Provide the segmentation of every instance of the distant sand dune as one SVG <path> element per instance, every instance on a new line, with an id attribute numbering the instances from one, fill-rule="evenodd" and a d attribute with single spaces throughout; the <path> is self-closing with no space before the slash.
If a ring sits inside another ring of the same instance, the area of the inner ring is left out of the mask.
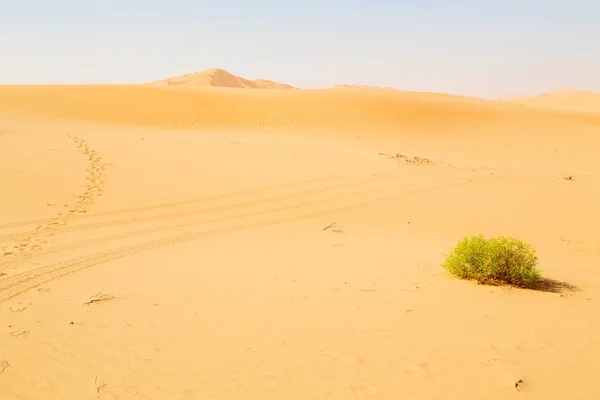
<path id="1" fill-rule="evenodd" d="M 553 109 L 561 109 L 565 110 L 576 111 L 600 113 L 600 93 L 596 93 L 591 91 L 587 91 L 570 89 L 562 89 L 549 92 L 533 97 L 524 97 L 509 99 L 505 99 L 517 104 Z"/>
<path id="2" fill-rule="evenodd" d="M 585 90 L 571 89 L 566 88 L 564 89 L 559 89 L 552 91 L 543 93 L 538 96 L 539 97 L 555 97 L 574 96 L 583 95 L 594 94 L 594 92 Z"/>
<path id="3" fill-rule="evenodd" d="M 394 90 L 396 90 L 396 89 L 389 87 L 380 87 L 367 85 L 347 84 L 337 84 L 332 87 L 336 88 L 340 88 L 344 89 L 351 88 L 358 89 L 356 88 L 371 89 Z"/>
<path id="4" fill-rule="evenodd" d="M 268 80 L 261 79 L 253 80 L 249 80 L 232 74 L 222 69 L 210 69 L 202 72 L 187 74 L 180 76 L 149 83 L 149 85 L 177 87 L 194 88 L 213 87 L 243 88 L 248 89 L 294 89 L 292 85 L 283 84 Z"/>

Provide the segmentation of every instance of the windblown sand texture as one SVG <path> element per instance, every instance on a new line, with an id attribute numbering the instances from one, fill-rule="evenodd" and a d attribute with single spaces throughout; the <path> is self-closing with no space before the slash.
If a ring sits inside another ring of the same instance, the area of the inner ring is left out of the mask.
<path id="1" fill-rule="evenodd" d="M 245 90 L 250 84 L 236 79 L 212 87 L 204 82 L 192 90 L 176 90 L 167 85 L 47 86 L 0 86 L 0 399 L 85 399 L 600 399 L 600 233 L 600 110 L 592 105 L 598 94 L 552 96 L 552 108 L 539 99 L 489 101 L 438 94 L 355 88 L 314 90 Z M 449 277 L 441 267 L 444 253 L 465 235 L 516 235 L 536 248 L 547 284 L 542 291 L 483 286 Z"/>

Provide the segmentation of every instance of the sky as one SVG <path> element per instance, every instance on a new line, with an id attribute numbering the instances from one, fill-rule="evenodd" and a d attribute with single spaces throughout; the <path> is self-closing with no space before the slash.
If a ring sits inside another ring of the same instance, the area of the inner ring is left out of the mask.
<path id="1" fill-rule="evenodd" d="M 220 68 L 249 79 L 269 79 L 304 88 L 320 88 L 340 84 L 358 84 L 493 98 L 508 95 L 534 95 L 555 89 L 570 88 L 600 91 L 600 1 L 596 0 L 319 0 L 213 0 L 0 0 L 0 84 L 61 84 L 142 83 L 212 68 Z"/>

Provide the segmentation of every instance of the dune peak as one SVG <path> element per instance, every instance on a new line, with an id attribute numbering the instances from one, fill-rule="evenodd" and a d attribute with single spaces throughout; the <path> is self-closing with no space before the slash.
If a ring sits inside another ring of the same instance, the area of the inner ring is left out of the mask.
<path id="1" fill-rule="evenodd" d="M 189 73 L 182 75 L 148 83 L 149 85 L 167 86 L 188 87 L 192 88 L 211 87 L 221 87 L 251 89 L 296 89 L 293 86 L 265 79 L 250 80 L 233 74 L 223 69 L 216 68 L 212 68 L 199 72 Z"/>

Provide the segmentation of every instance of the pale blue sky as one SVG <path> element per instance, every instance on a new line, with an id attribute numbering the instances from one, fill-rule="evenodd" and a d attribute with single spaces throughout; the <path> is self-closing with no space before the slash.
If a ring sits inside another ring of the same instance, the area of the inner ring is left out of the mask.
<path id="1" fill-rule="evenodd" d="M 410 90 L 431 91 L 492 97 L 508 94 L 532 94 L 565 87 L 600 91 L 600 0 L 410 0 L 295 0 L 213 0 L 0 0 L 0 84 L 111 83 L 140 83 L 215 67 L 252 79 L 266 78 L 306 88 L 327 87 L 337 83 L 365 84 Z"/>

